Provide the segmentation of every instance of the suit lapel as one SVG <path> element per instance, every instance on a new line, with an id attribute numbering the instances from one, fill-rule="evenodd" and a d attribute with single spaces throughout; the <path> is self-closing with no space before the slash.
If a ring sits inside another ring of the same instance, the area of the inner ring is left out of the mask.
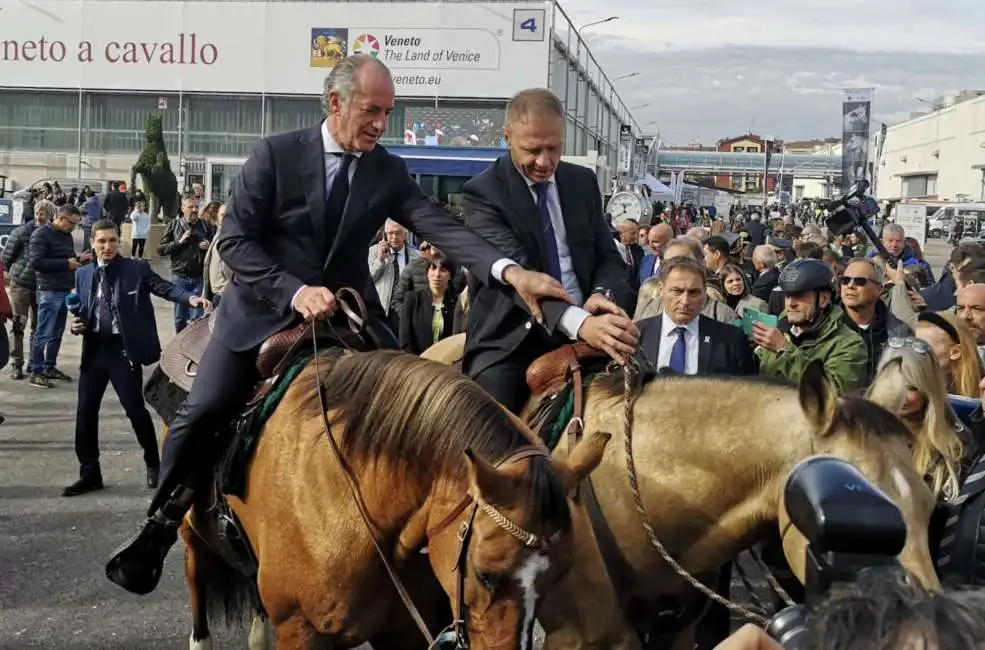
<path id="1" fill-rule="evenodd" d="M 344 212 L 325 264 L 326 269 L 337 251 L 342 247 L 352 229 L 363 213 L 371 195 L 373 189 L 379 190 L 383 179 L 379 178 L 377 171 L 380 159 L 379 148 L 363 153 L 356 162 L 356 168 L 351 182 L 349 195 Z"/>
<path id="2" fill-rule="evenodd" d="M 315 236 L 315 242 L 321 251 L 328 250 L 326 218 L 326 185 L 324 144 L 321 135 L 321 124 L 303 132 L 299 135 L 301 148 L 300 172 L 307 205 Z"/>
<path id="3" fill-rule="evenodd" d="M 544 257 L 540 228 L 540 219 L 533 196 L 526 181 L 518 170 L 514 167 L 511 158 L 507 155 L 500 158 L 496 163 L 507 180 L 508 195 L 511 208 L 510 213 L 515 216 L 514 225 L 519 225 L 525 234 L 528 242 L 533 244 L 533 250 L 537 252 L 535 256 L 542 270 L 547 267 Z"/>
<path id="4" fill-rule="evenodd" d="M 708 374 L 711 367 L 711 359 L 712 347 L 711 338 L 705 326 L 705 317 L 699 316 L 698 333 L 698 343 L 699 347 L 698 364 L 698 374 Z"/>
<path id="5" fill-rule="evenodd" d="M 653 370 L 656 371 L 659 358 L 659 353 L 662 336 L 662 323 L 663 319 L 662 315 L 657 315 L 650 326 L 652 330 L 645 351 L 649 361 L 653 363 Z"/>

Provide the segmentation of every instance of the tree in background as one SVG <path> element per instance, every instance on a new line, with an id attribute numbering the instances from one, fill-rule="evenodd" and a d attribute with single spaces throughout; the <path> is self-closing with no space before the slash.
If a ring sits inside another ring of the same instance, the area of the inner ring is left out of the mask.
<path id="1" fill-rule="evenodd" d="M 171 169 L 163 134 L 162 115 L 152 113 L 148 118 L 145 131 L 146 143 L 136 163 L 131 170 L 130 187 L 136 187 L 136 178 L 138 174 L 142 177 L 144 191 L 149 197 L 149 213 L 152 218 L 159 216 L 159 211 L 163 211 L 163 221 L 169 221 L 177 212 L 178 189 L 177 178 Z"/>

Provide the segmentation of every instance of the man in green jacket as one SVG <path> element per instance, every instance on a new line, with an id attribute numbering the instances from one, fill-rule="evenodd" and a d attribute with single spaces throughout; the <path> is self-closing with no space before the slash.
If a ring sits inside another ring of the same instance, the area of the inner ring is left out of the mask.
<path id="1" fill-rule="evenodd" d="M 796 384 L 809 363 L 815 360 L 821 361 L 826 373 L 835 383 L 841 394 L 864 386 L 867 374 L 867 351 L 863 338 L 843 323 L 843 311 L 833 303 L 834 277 L 829 267 L 821 261 L 812 259 L 800 259 L 788 264 L 779 277 L 779 287 L 784 293 L 785 310 L 776 329 L 757 322 L 753 324 L 753 334 L 762 373 L 782 377 Z"/>

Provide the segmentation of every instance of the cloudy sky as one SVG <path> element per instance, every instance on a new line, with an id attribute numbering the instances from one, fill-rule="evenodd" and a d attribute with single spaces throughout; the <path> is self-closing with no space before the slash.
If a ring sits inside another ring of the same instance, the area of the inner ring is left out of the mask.
<path id="1" fill-rule="evenodd" d="M 638 71 L 641 75 L 615 83 L 627 106 L 650 105 L 633 111 L 638 123 L 674 143 L 685 145 L 695 138 L 706 144 L 751 130 L 787 140 L 839 136 L 842 89 L 854 87 L 875 87 L 873 119 L 893 123 L 905 119 L 911 111 L 926 109 L 916 98 L 927 100 L 961 89 L 985 88 L 985 0 L 745 0 L 561 0 L 575 27 L 616 14 L 620 19 L 585 29 L 583 37 L 610 78 Z"/>

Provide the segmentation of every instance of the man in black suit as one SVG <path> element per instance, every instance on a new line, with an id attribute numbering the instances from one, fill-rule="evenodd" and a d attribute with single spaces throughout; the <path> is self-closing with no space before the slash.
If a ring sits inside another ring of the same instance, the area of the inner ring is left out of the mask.
<path id="1" fill-rule="evenodd" d="M 524 374 L 531 361 L 569 341 L 582 340 L 621 361 L 634 353 L 639 331 L 620 306 L 628 306 L 632 297 L 624 265 L 604 216 L 597 178 L 592 171 L 560 160 L 564 147 L 565 116 L 558 98 L 546 88 L 521 91 L 508 103 L 505 133 L 510 151 L 482 173 L 467 182 L 463 190 L 465 223 L 508 257 L 531 269 L 545 271 L 561 282 L 573 301 L 551 299 L 543 301 L 541 319 L 502 287 L 470 281 L 470 305 L 462 370 L 508 409 L 518 413 L 529 396 Z"/>
<path id="2" fill-rule="evenodd" d="M 642 320 L 638 323 L 641 334 L 640 348 L 657 369 L 668 368 L 681 375 L 753 375 L 757 373 L 754 355 L 741 329 L 704 316 L 700 313 L 705 300 L 706 280 L 704 269 L 699 262 L 685 257 L 666 260 L 660 270 L 662 285 L 661 294 L 664 310 L 661 315 Z"/>
<path id="3" fill-rule="evenodd" d="M 362 290 L 376 333 L 395 349 L 399 346 L 385 324 L 386 316 L 373 287 L 366 260 L 370 243 L 389 216 L 435 244 L 457 262 L 470 268 L 474 277 L 539 314 L 538 299 L 562 300 L 568 297 L 560 283 L 543 274 L 527 271 L 428 200 L 409 176 L 404 161 L 377 145 L 395 103 L 394 85 L 388 68 L 370 56 L 356 54 L 341 61 L 326 79 L 323 98 L 326 120 L 316 127 L 266 138 L 257 144 L 236 181 L 216 249 L 233 273 L 216 313 L 213 334 L 201 360 L 194 386 L 171 424 L 163 452 L 160 482 L 141 532 L 115 553 L 106 567 L 108 578 L 130 591 L 141 594 L 153 591 L 160 577 L 165 555 L 176 540 L 178 527 L 210 458 L 216 458 L 215 436 L 248 399 L 256 379 L 255 364 L 259 347 L 267 338 L 304 320 L 329 317 L 338 307 L 333 291 L 346 286 Z"/>

